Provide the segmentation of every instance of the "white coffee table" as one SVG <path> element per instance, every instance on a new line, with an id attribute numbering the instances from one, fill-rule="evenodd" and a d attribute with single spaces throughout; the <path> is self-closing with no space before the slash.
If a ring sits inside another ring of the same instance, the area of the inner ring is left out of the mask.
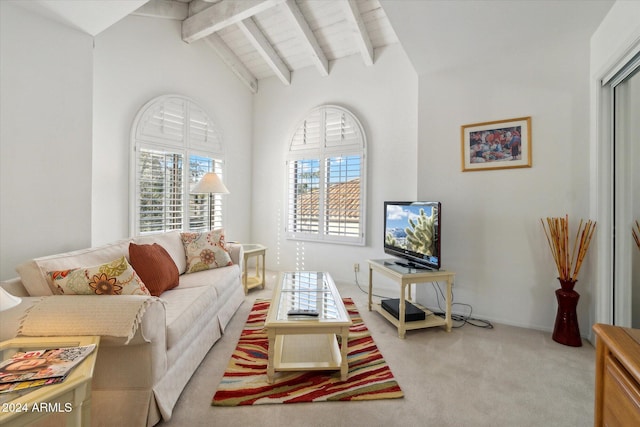
<path id="1" fill-rule="evenodd" d="M 346 380 L 348 375 L 347 351 L 349 330 L 352 322 L 340 296 L 330 275 L 325 272 L 284 272 L 279 275 L 265 324 L 269 339 L 267 377 L 269 383 L 273 383 L 275 371 L 340 370 L 342 381 Z M 290 310 L 316 310 L 318 317 L 300 316 L 292 316 L 288 314 Z"/>

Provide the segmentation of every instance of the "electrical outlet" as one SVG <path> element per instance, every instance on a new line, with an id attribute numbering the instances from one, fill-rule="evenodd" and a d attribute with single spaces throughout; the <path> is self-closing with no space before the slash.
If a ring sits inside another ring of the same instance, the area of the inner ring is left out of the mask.
<path id="1" fill-rule="evenodd" d="M 360 271 L 360 267 L 359 263 L 355 263 L 354 266 L 354 272 L 358 272 Z"/>

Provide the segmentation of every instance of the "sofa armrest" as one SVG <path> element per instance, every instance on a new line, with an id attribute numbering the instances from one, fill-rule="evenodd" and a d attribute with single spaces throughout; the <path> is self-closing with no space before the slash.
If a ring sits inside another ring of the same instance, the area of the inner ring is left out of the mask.
<path id="1" fill-rule="evenodd" d="M 41 297 L 31 297 L 19 296 L 22 300 L 20 304 L 10 309 L 4 311 L 0 311 L 0 341 L 3 341 L 11 339 L 17 336 L 21 321 L 28 309 L 41 299 Z M 3 282 L 4 285 L 7 282 Z"/>
<path id="2" fill-rule="evenodd" d="M 15 296 L 22 297 L 26 297 L 30 295 L 27 290 L 23 284 L 20 278 L 17 277 L 15 278 L 0 282 L 0 287 L 5 288 L 3 289 Z"/>
<path id="3" fill-rule="evenodd" d="M 233 263 L 238 265 L 241 271 L 243 271 L 243 264 L 244 260 L 242 244 L 238 243 L 231 243 L 227 242 L 226 245 L 232 261 Z"/>
<path id="4" fill-rule="evenodd" d="M 100 388 L 117 388 L 118 384 L 131 384 L 135 387 L 150 387 L 156 382 L 163 377 L 167 369 L 166 346 L 166 312 L 164 304 L 160 299 L 152 298 L 146 307 L 134 336 L 129 340 L 125 337 L 101 336 L 97 362 L 97 370 L 100 374 L 94 375 L 94 383 Z M 17 336 L 21 322 L 27 311 L 44 297 L 22 297 L 22 302 L 17 306 L 5 311 L 0 312 L 0 340 L 7 340 Z M 81 310 L 91 313 L 107 298 L 115 298 L 124 299 L 139 296 L 120 295 L 118 296 L 95 296 L 84 300 L 83 304 L 79 306 Z M 124 364 L 137 366 L 133 373 L 131 369 L 120 369 Z M 72 295 L 63 298 L 74 298 Z"/>
<path id="5" fill-rule="evenodd" d="M 135 390 L 150 389 L 165 375 L 168 368 L 167 355 L 166 326 L 166 310 L 164 304 L 161 300 L 155 299 L 146 309 L 136 332 L 132 339 L 125 345 L 126 339 L 117 337 L 101 337 L 100 347 L 96 364 L 96 373 L 93 380 L 93 390 Z M 112 298 L 109 296 L 95 296 L 96 301 L 102 298 Z M 113 298 L 121 298 L 127 296 L 113 296 Z"/>

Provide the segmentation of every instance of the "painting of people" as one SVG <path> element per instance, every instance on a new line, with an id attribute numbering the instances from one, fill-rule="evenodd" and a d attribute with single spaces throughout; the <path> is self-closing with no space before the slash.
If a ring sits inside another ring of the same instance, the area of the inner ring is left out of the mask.
<path id="1" fill-rule="evenodd" d="M 486 122 L 462 126 L 462 167 L 463 171 L 525 167 L 531 167 L 531 117 L 502 121 Z"/>

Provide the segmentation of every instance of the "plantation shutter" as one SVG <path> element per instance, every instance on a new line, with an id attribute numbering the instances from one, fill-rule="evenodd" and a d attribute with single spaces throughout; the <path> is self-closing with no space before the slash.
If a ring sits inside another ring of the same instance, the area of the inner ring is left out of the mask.
<path id="1" fill-rule="evenodd" d="M 323 136 L 322 121 L 322 110 L 315 110 L 309 114 L 305 120 L 300 124 L 293 135 L 290 147 L 291 151 L 300 150 L 318 149 L 321 145 Z"/>
<path id="2" fill-rule="evenodd" d="M 222 144 L 222 136 L 219 130 L 204 111 L 198 106 L 192 105 L 189 111 L 189 125 L 188 129 L 189 147 L 193 149 L 197 148 L 212 152 L 220 153 L 223 151 Z"/>
<path id="3" fill-rule="evenodd" d="M 222 197 L 218 194 L 212 194 L 214 195 L 190 193 L 189 198 L 189 230 L 194 231 L 203 231 L 222 227 Z M 223 181 L 222 166 L 222 162 L 219 160 L 198 156 L 191 156 L 190 161 L 190 188 L 194 186 L 207 172 L 215 172 Z"/>
<path id="4" fill-rule="evenodd" d="M 191 194 L 190 190 L 205 173 L 214 171 L 222 178 L 223 166 L 223 151 L 222 134 L 205 110 L 188 98 L 176 95 L 165 95 L 150 101 L 138 112 L 132 130 L 132 143 L 134 152 L 132 192 L 132 229 L 134 235 L 179 229 L 196 231 L 222 227 L 223 208 L 221 195 L 214 195 L 211 199 L 205 194 Z"/>
<path id="5" fill-rule="evenodd" d="M 349 114 L 341 110 L 331 109 L 326 109 L 325 126 L 326 134 L 325 143 L 327 147 L 345 147 L 353 145 L 357 147 L 361 147 L 362 136 L 360 135 L 359 128 L 356 123 L 354 123 Z"/>
<path id="6" fill-rule="evenodd" d="M 317 159 L 301 159 L 289 161 L 288 176 L 289 195 L 290 193 L 288 212 L 288 229 L 298 233 L 318 233 L 319 195 L 320 186 L 319 173 L 319 163 Z"/>
<path id="7" fill-rule="evenodd" d="M 140 123 L 137 127 L 137 138 L 144 141 L 167 143 L 165 142 L 184 144 L 185 134 L 184 136 L 186 107 L 185 100 L 176 98 L 170 98 L 160 104 L 154 105 L 146 111 L 140 120 Z"/>
<path id="8" fill-rule="evenodd" d="M 139 197 L 138 210 L 137 214 L 140 232 L 159 232 L 182 228 L 183 214 L 182 204 L 183 196 L 183 187 L 182 183 L 183 171 L 183 156 L 177 153 L 140 149 L 138 159 L 138 184 L 137 193 Z"/>
<path id="9" fill-rule="evenodd" d="M 290 143 L 289 159 L 287 163 L 287 236 L 292 239 L 328 241 L 357 244 L 365 244 L 363 211 L 365 191 L 364 181 L 365 157 L 365 138 L 359 121 L 346 109 L 334 106 L 321 106 L 311 111 L 294 131 Z"/>
<path id="10" fill-rule="evenodd" d="M 361 235 L 360 220 L 360 195 L 362 191 L 360 173 L 362 166 L 362 156 L 348 156 L 339 158 L 332 157 L 326 159 L 325 194 L 325 234 L 335 236 L 357 238 Z"/>

